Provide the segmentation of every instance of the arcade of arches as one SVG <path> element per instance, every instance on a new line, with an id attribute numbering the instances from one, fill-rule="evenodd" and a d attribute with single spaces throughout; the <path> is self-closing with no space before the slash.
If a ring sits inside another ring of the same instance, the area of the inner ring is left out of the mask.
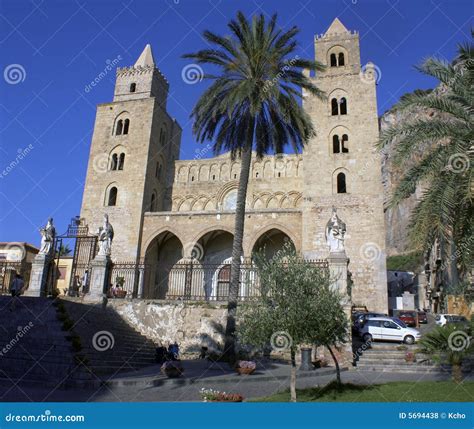
<path id="1" fill-rule="evenodd" d="M 187 245 L 171 231 L 164 231 L 158 234 L 149 244 L 146 251 L 145 262 L 148 268 L 142 297 L 152 299 L 171 299 L 188 296 L 198 299 L 215 300 L 226 299 L 229 290 L 231 257 L 232 251 L 233 235 L 228 230 L 216 229 L 205 233 L 194 243 Z M 283 246 L 286 241 L 295 245 L 292 239 L 284 232 L 277 228 L 270 228 L 257 237 L 253 244 L 251 254 L 262 250 L 267 258 L 274 256 Z M 244 282 L 241 278 L 241 289 L 239 293 L 242 297 L 250 296 L 253 280 L 247 278 Z"/>

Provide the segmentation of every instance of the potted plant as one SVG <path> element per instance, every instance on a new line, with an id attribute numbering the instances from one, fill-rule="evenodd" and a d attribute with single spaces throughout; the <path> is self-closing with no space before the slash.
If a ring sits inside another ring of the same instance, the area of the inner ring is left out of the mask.
<path id="1" fill-rule="evenodd" d="M 407 363 L 411 363 L 416 362 L 416 358 L 415 353 L 411 352 L 407 352 L 405 355 L 405 360 Z"/>
<path id="2" fill-rule="evenodd" d="M 182 365 L 180 361 L 165 361 L 161 367 L 161 372 L 167 376 L 169 378 L 177 378 L 181 376 L 183 374 L 184 370 Z"/>
<path id="3" fill-rule="evenodd" d="M 244 398 L 239 394 L 222 392 L 217 390 L 209 389 L 202 388 L 200 394 L 203 402 L 242 402 Z"/>
<path id="4" fill-rule="evenodd" d="M 236 362 L 235 370 L 240 374 L 238 375 L 249 375 L 253 373 L 256 369 L 256 364 L 254 361 L 250 361 L 240 360 Z"/>

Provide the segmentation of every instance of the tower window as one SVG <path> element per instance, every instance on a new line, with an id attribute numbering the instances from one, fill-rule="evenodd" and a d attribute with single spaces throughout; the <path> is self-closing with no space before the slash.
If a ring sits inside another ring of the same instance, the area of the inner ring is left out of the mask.
<path id="1" fill-rule="evenodd" d="M 109 192 L 108 201 L 108 206 L 116 206 L 117 198 L 117 189 L 116 187 L 112 187 Z"/>
<path id="2" fill-rule="evenodd" d="M 136 92 L 136 83 L 131 83 L 130 86 L 130 92 L 132 93 Z"/>
<path id="3" fill-rule="evenodd" d="M 333 67 L 337 67 L 337 63 L 336 54 L 334 53 L 330 55 L 330 66 Z"/>
<path id="4" fill-rule="evenodd" d="M 121 153 L 119 158 L 118 165 L 118 170 L 123 170 L 124 167 L 125 153 Z"/>
<path id="5" fill-rule="evenodd" d="M 349 152 L 348 143 L 348 135 L 346 134 L 345 133 L 342 137 L 342 145 L 341 149 L 342 153 L 347 153 Z"/>
<path id="6" fill-rule="evenodd" d="M 347 102 L 345 97 L 342 97 L 339 102 L 340 106 L 340 115 L 346 115 L 347 113 Z"/>
<path id="7" fill-rule="evenodd" d="M 216 180 L 216 176 L 214 174 L 212 177 L 212 180 Z"/>
<path id="8" fill-rule="evenodd" d="M 340 52 L 342 53 L 339 53 L 338 58 L 338 66 L 344 66 L 345 64 L 345 60 L 344 53 Z"/>
<path id="9" fill-rule="evenodd" d="M 339 111 L 338 106 L 338 102 L 336 98 L 333 98 L 331 101 L 331 115 L 336 116 L 337 116 Z"/>
<path id="10" fill-rule="evenodd" d="M 346 178 L 345 174 L 341 172 L 342 173 L 338 173 L 337 178 L 337 193 L 345 193 L 347 192 L 346 187 Z"/>
<path id="11" fill-rule="evenodd" d="M 123 131 L 123 121 L 121 120 L 120 119 L 117 123 L 116 129 L 116 133 L 114 134 L 118 135 L 121 135 Z"/>
<path id="12" fill-rule="evenodd" d="M 156 207 L 156 197 L 154 191 L 151 196 L 150 205 L 150 211 L 154 212 L 156 208 L 155 205 Z"/>
<path id="13" fill-rule="evenodd" d="M 110 170 L 117 170 L 118 164 L 118 159 L 117 154 L 113 154 L 111 160 Z"/>
<path id="14" fill-rule="evenodd" d="M 333 153 L 340 153 L 340 146 L 339 137 L 338 135 L 334 135 L 333 138 Z"/>
<path id="15" fill-rule="evenodd" d="M 191 181 L 194 181 L 195 179 L 195 178 L 193 175 L 191 178 Z"/>
<path id="16" fill-rule="evenodd" d="M 126 135 L 127 135 L 129 131 L 129 127 L 130 121 L 129 119 L 125 119 L 124 121 L 123 130 L 123 134 Z"/>

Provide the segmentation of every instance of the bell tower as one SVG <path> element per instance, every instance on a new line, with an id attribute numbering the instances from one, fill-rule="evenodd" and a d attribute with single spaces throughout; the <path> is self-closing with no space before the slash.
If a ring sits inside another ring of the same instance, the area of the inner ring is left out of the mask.
<path id="1" fill-rule="evenodd" d="M 375 147 L 379 134 L 376 96 L 377 70 L 371 62 L 361 68 L 359 41 L 359 33 L 349 31 L 337 17 L 324 34 L 315 36 L 315 58 L 327 68 L 312 78 L 316 86 L 325 92 L 326 98 L 322 100 L 308 94 L 304 95 L 303 106 L 312 118 L 317 135 L 309 142 L 303 153 L 304 184 L 303 189 L 304 204 L 303 215 L 303 251 L 308 257 L 325 258 L 329 255 L 324 235 L 324 226 L 330 218 L 333 206 L 347 225 L 346 252 L 350 262 L 349 269 L 353 275 L 352 302 L 356 304 L 371 303 L 373 311 L 387 311 L 387 292 L 384 218 L 383 213 L 383 193 L 381 173 L 381 156 Z"/>
<path id="2" fill-rule="evenodd" d="M 178 158 L 181 135 L 181 129 L 177 122 L 167 113 L 166 106 L 169 84 L 156 65 L 150 45 L 147 45 L 133 66 L 117 68 L 113 102 L 98 104 L 89 158 L 89 161 L 82 203 L 81 215 L 89 225 L 91 231 L 97 230 L 105 212 L 108 216 L 115 232 L 111 256 L 113 260 L 134 261 L 140 257 L 139 252 L 144 213 L 165 210 L 168 204 L 170 191 L 169 178 L 174 176 L 174 160 Z"/>

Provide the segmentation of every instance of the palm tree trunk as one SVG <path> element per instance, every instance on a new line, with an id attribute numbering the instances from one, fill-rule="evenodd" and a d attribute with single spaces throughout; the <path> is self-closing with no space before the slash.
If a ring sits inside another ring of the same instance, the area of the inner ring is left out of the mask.
<path id="1" fill-rule="evenodd" d="M 231 273 L 227 311 L 227 321 L 226 326 L 224 354 L 231 363 L 235 360 L 235 337 L 237 302 L 239 290 L 239 283 L 241 258 L 243 251 L 242 246 L 244 231 L 245 213 L 246 197 L 251 165 L 253 140 L 253 124 L 249 129 L 249 137 L 247 145 L 241 150 L 241 167 L 236 206 L 234 235 L 232 253 Z"/>
<path id="2" fill-rule="evenodd" d="M 291 357 L 291 367 L 290 388 L 290 398 L 291 402 L 296 402 L 296 361 L 295 357 L 296 355 L 296 351 L 294 347 L 291 347 L 290 351 Z"/>
<path id="3" fill-rule="evenodd" d="M 455 363 L 457 364 L 452 364 L 452 377 L 454 382 L 459 384 L 460 383 L 461 383 L 463 379 L 462 372 L 462 366 L 463 365 Z"/>
<path id="4" fill-rule="evenodd" d="M 340 369 L 338 361 L 333 351 L 329 345 L 327 347 L 335 364 L 336 369 L 336 373 L 337 381 L 338 385 L 341 385 L 341 382 Z"/>

